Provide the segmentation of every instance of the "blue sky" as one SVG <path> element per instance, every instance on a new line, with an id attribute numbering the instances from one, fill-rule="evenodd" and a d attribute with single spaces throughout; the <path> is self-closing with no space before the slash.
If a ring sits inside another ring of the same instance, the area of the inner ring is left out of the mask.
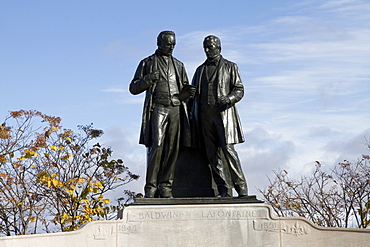
<path id="1" fill-rule="evenodd" d="M 185 63 L 189 79 L 193 76 L 195 68 L 205 60 L 201 42 L 206 35 L 213 34 L 221 37 L 223 57 L 238 63 L 245 88 L 245 97 L 237 104 L 247 142 L 237 146 L 251 193 L 259 195 L 255 187 L 264 188 L 268 182 L 266 175 L 272 177 L 272 170 L 287 169 L 293 175 L 305 174 L 314 168 L 314 161 L 319 160 L 327 168 L 344 159 L 353 160 L 368 152 L 365 147 L 365 137 L 370 138 L 370 2 L 358 0 L 266 1 L 98 1 L 0 1 L 0 89 L 0 118 L 5 118 L 9 110 L 34 109 L 50 115 L 60 116 L 64 127 L 75 129 L 77 125 L 93 123 L 95 127 L 106 131 L 100 142 L 112 147 L 115 157 L 123 158 L 128 167 L 143 177 L 137 182 L 132 183 L 129 187 L 138 192 L 142 191 L 145 174 L 145 148 L 138 144 L 143 99 L 145 95 L 133 96 L 127 90 L 139 61 L 155 51 L 157 34 L 163 30 L 174 30 L 178 41 L 173 55 Z"/>

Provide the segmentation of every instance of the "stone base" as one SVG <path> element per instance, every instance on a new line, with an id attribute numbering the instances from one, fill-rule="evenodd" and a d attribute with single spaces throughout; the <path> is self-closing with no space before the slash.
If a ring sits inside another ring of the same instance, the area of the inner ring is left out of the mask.
<path id="1" fill-rule="evenodd" d="M 194 203 L 183 204 L 185 200 L 177 205 L 167 205 L 161 204 L 141 205 L 137 204 L 126 207 L 123 213 L 123 219 L 114 221 L 98 221 L 90 223 L 81 229 L 73 232 L 29 235 L 24 236 L 0 237 L 0 246 L 9 247 L 42 247 L 46 246 L 61 247 L 78 247 L 82 246 L 97 247 L 219 247 L 243 247 L 247 246 L 256 247 L 325 247 L 370 247 L 370 229 L 354 229 L 318 227 L 302 217 L 281 218 L 275 215 L 271 207 L 262 203 L 245 203 L 235 202 L 240 198 L 233 198 L 228 201 L 237 203 L 214 203 L 202 204 Z"/>
<path id="2" fill-rule="evenodd" d="M 319 227 L 302 218 L 280 218 L 275 215 L 271 207 L 262 203 L 242 203 L 238 202 L 241 198 L 230 198 L 227 203 L 198 204 L 189 199 L 187 204 L 182 204 L 188 200 L 184 200 L 178 205 L 132 205 L 125 209 L 123 219 L 126 228 L 131 228 L 131 233 L 124 235 L 120 235 L 120 246 L 159 246 L 188 247 L 192 246 L 201 247 L 226 247 L 230 246 L 237 247 L 251 246 L 256 247 L 278 247 L 297 246 L 302 247 L 357 246 L 369 246 L 370 240 L 370 230 L 327 228 Z M 212 202 L 216 202 L 218 198 L 214 198 Z"/>

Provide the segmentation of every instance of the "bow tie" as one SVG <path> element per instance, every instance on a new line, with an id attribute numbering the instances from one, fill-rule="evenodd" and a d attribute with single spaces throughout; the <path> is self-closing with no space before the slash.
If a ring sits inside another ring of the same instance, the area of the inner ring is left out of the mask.
<path id="1" fill-rule="evenodd" d="M 206 65 L 210 65 L 217 66 L 217 62 L 219 61 L 213 60 L 207 60 Z"/>

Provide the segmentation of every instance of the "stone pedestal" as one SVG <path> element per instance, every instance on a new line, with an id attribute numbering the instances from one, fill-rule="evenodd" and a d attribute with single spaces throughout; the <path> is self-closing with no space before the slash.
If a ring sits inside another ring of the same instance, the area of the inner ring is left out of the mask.
<path id="1" fill-rule="evenodd" d="M 209 203 L 205 204 L 202 203 L 198 204 L 195 199 L 190 199 L 177 200 L 180 205 L 168 205 L 166 201 L 160 206 L 160 199 L 155 200 L 153 205 L 137 205 L 129 206 L 123 217 L 128 227 L 134 229 L 130 235 L 124 236 L 120 240 L 123 246 L 174 246 L 188 247 L 192 246 L 196 247 L 239 246 L 279 246 L 279 231 L 266 233 L 263 224 L 271 224 L 271 209 L 260 203 L 255 203 L 243 204 L 241 203 L 233 204 L 233 198 L 227 199 L 222 198 L 206 199 L 202 199 Z M 129 245 L 135 240 L 135 245 Z M 222 201 L 227 203 L 220 204 Z"/>
<path id="2" fill-rule="evenodd" d="M 253 197 L 247 198 L 177 198 L 169 200 L 165 199 L 147 199 L 139 200 L 133 205 L 128 206 L 124 211 L 122 220 L 108 221 L 98 221 L 90 223 L 81 229 L 73 232 L 63 233 L 39 234 L 22 236 L 0 237 L 0 247 L 42 247 L 46 246 L 61 247 L 78 247 L 82 246 L 97 247 L 243 247 L 247 246 L 258 247 L 370 247 L 370 229 L 362 229 L 328 228 L 316 226 L 304 218 L 298 217 L 291 217 L 287 218 L 277 217 L 270 206 L 260 202 Z"/>
<path id="3" fill-rule="evenodd" d="M 120 247 L 133 246 L 203 247 L 243 247 L 247 246 L 258 247 L 328 247 L 332 246 L 339 247 L 361 247 L 370 246 L 370 230 L 319 227 L 314 225 L 306 219 L 298 217 L 286 218 L 277 217 L 270 206 L 261 203 L 253 197 L 247 198 L 203 198 L 203 202 L 198 204 L 196 199 L 173 199 L 178 201 L 179 205 L 168 205 L 168 200 L 158 199 L 154 200 L 151 205 L 141 205 L 145 200 L 129 207 L 125 210 L 123 219 L 126 228 L 132 229 L 129 233 L 119 235 Z"/>

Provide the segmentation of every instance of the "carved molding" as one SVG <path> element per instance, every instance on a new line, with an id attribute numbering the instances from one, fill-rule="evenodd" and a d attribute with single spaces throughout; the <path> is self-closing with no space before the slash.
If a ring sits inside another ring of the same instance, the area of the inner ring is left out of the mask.
<path id="1" fill-rule="evenodd" d="M 297 236 L 310 234 L 311 232 L 310 228 L 306 225 L 304 224 L 300 224 L 299 221 L 294 222 L 296 223 L 290 224 L 285 223 L 287 222 L 281 221 L 261 220 L 260 220 L 254 220 L 253 222 L 253 226 L 254 230 L 258 231 L 273 232 L 279 232 L 279 231 L 286 234 L 291 234 Z"/>
<path id="2" fill-rule="evenodd" d="M 306 235 L 311 233 L 311 232 L 310 228 L 306 225 L 304 224 L 300 224 L 299 221 L 297 221 L 293 224 L 287 224 L 284 222 L 282 222 L 282 227 L 281 231 L 282 233 L 291 234 L 297 236 Z"/>
<path id="3" fill-rule="evenodd" d="M 98 240 L 104 240 L 108 238 L 111 234 L 111 232 L 106 228 L 101 225 L 98 225 L 96 229 L 94 230 L 92 234 L 93 238 L 93 239 Z"/>

